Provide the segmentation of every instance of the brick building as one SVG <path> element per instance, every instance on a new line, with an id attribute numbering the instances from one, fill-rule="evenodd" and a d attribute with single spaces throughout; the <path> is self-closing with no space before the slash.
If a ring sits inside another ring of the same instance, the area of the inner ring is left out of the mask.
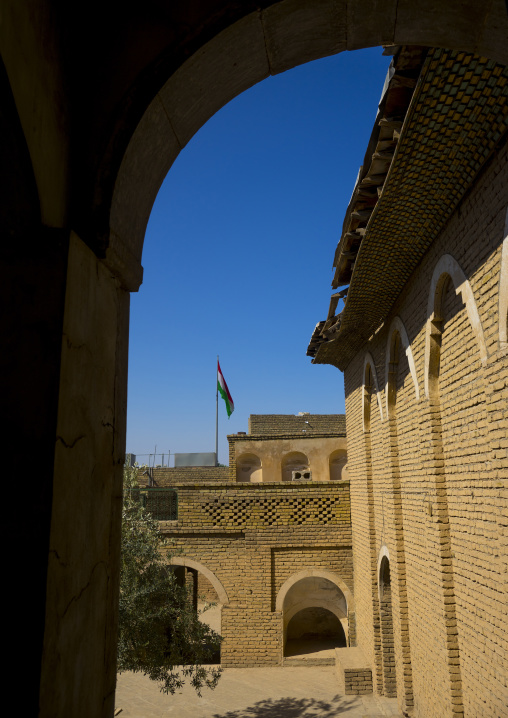
<path id="1" fill-rule="evenodd" d="M 361 0 L 196 0 L 192 2 L 87 3 L 88 12 L 75 13 L 73 4 L 48 0 L 4 0 L 0 26 L 1 176 L 0 221 L 4 266 L 2 290 L 2 396 L 7 432 L 3 439 L 13 455 L 37 461 L 38 473 L 24 496 L 22 526 L 15 512 L 2 520 L 3 545 L 17 547 L 3 556 L 15 606 L 30 594 L 32 609 L 23 616 L 24 641 L 17 620 L 4 623 L 4 643 L 8 646 L 10 690 L 22 695 L 25 714 L 63 718 L 113 715 L 120 550 L 121 485 L 125 451 L 129 303 L 143 276 L 141 261 L 146 224 L 161 183 L 184 145 L 220 107 L 265 78 L 326 55 L 379 45 L 421 45 L 474 53 L 508 66 L 508 14 L 504 0 L 430 0 L 366 3 Z M 481 675 L 470 682 L 472 693 L 496 704 L 490 714 L 501 715 L 500 680 L 506 673 L 493 637 L 500 632 L 496 617 L 489 632 L 482 624 L 498 611 L 500 587 L 504 586 L 505 525 L 497 495 L 491 512 L 488 491 L 501 492 L 504 439 L 502 423 L 506 406 L 503 371 L 506 334 L 495 318 L 506 315 L 506 252 L 502 254 L 505 187 L 502 139 L 488 136 L 496 123 L 488 119 L 480 126 L 471 115 L 472 124 L 454 139 L 451 125 L 428 136 L 425 145 L 436 150 L 433 163 L 422 162 L 418 147 L 399 155 L 409 159 L 402 171 L 410 183 L 428 167 L 428 196 L 441 172 L 449 178 L 448 189 L 432 199 L 437 208 L 424 219 L 432 243 L 441 236 L 473 288 L 486 344 L 486 364 L 478 373 L 493 371 L 497 380 L 480 391 L 486 416 L 478 421 L 478 438 L 460 429 L 453 438 L 471 437 L 473 454 L 458 449 L 457 468 L 477 466 L 478 475 L 489 480 L 468 499 L 467 527 L 475 544 L 473 567 L 480 579 L 475 586 L 456 572 L 455 586 L 476 595 L 471 614 L 481 611 L 473 645 Z M 376 253 L 361 248 L 342 328 L 349 327 L 350 354 L 335 362 L 347 370 L 349 435 L 366 455 L 358 417 L 362 388 L 362 350 L 403 290 L 408 301 L 397 306 L 412 346 L 419 397 L 424 397 L 424 342 L 420 335 L 428 293 L 423 291 L 418 333 L 408 327 L 409 294 L 433 275 L 426 261 L 439 261 L 430 248 L 419 272 L 412 258 L 420 232 L 411 231 L 422 200 L 399 192 L 398 227 L 408 229 L 406 239 L 391 230 L 375 247 L 394 256 L 373 261 L 359 298 L 357 280 Z M 370 427 L 372 454 L 386 465 L 390 450 L 379 434 L 388 426 L 374 410 Z M 415 692 L 418 714 L 442 717 L 440 701 L 451 689 L 426 697 L 424 687 Z M 475 75 L 478 111 L 503 106 L 500 90 L 479 90 L 485 78 Z M 385 374 L 381 330 L 369 349 L 380 382 Z M 471 147 L 471 157 L 464 163 L 439 149 L 442 138 L 455 150 Z M 360 471 L 369 461 L 360 458 L 350 465 L 353 485 L 369 487 Z M 356 531 L 355 555 L 376 575 L 375 566 Z M 373 646 L 366 612 L 374 597 L 361 607 L 363 645 Z M 489 715 L 465 690 L 463 705 L 470 716 Z M 461 251 L 456 254 L 450 233 L 462 231 Z M 395 265 L 408 286 L 404 290 L 389 271 Z M 417 423 L 427 399 L 419 399 L 412 419 Z M 464 170 L 470 167 L 474 175 L 463 194 Z M 372 221 L 387 215 L 384 197 Z M 429 356 L 435 357 L 435 333 L 429 337 Z M 470 633 L 458 632 L 459 642 L 466 646 Z M 30 572 L 18 557 L 30 555 Z M 437 669 L 429 662 L 429 687 Z M 487 545 L 492 552 L 491 562 L 483 560 Z M 478 447 L 487 446 L 486 464 Z M 456 107 L 460 121 L 467 108 Z M 360 343 L 354 348 L 351 326 Z M 485 540 L 490 525 L 495 539 Z M 455 86 L 448 85 L 451 106 Z M 377 478 L 385 474 L 373 463 Z M 424 109 L 437 109 L 430 99 Z M 361 495 L 353 491 L 353 507 Z"/>
<path id="2" fill-rule="evenodd" d="M 308 350 L 316 363 L 329 363 L 344 371 L 352 516 L 358 644 L 371 663 L 377 692 L 398 697 L 403 712 L 419 718 L 462 716 L 485 718 L 508 716 L 508 630 L 507 625 L 508 551 L 508 439 L 507 435 L 508 365 L 507 323 L 508 295 L 508 173 L 506 136 L 508 112 L 508 72 L 506 67 L 471 54 L 434 49 L 404 48 L 395 55 L 392 78 L 387 84 L 367 153 L 347 214 L 334 261 L 334 288 L 346 287 L 333 297 L 327 319 L 317 325 Z M 340 315 L 335 312 L 341 297 L 346 303 Z"/>
<path id="3" fill-rule="evenodd" d="M 221 660 L 222 666 L 278 665 L 292 660 L 299 647 L 355 645 L 355 620 L 349 489 L 344 416 L 303 414 L 298 416 L 276 415 L 250 416 L 248 432 L 228 436 L 230 451 L 230 467 L 186 467 L 139 470 L 139 482 L 144 485 L 156 517 L 156 501 L 169 487 L 177 493 L 178 515 L 160 522 L 164 535 L 171 540 L 172 565 L 184 567 L 195 593 L 217 603 L 220 611 Z M 167 511 L 167 501 L 160 510 Z"/>

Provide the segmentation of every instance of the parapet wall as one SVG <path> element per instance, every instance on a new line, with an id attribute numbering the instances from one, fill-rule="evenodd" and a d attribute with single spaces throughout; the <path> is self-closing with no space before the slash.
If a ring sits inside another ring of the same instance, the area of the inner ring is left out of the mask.
<path id="1" fill-rule="evenodd" d="M 228 467 L 155 467 L 153 468 L 143 467 L 138 468 L 137 480 L 141 486 L 146 486 L 150 485 L 150 476 L 153 477 L 154 487 L 169 487 L 178 484 L 217 483 L 222 483 L 234 480 L 234 472 Z"/>
<path id="2" fill-rule="evenodd" d="M 345 415 L 318 415 L 314 414 L 288 415 L 250 415 L 249 420 L 249 435 L 253 435 L 272 436 L 276 434 L 297 435 L 301 435 L 303 431 L 309 434 L 334 434 L 338 436 L 345 436 L 346 432 L 346 426 Z"/>

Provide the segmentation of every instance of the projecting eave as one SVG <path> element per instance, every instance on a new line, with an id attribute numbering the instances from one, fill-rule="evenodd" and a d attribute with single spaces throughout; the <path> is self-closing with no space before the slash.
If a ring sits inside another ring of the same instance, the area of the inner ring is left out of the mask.
<path id="1" fill-rule="evenodd" d="M 508 119 L 508 68 L 471 54 L 441 49 L 431 49 L 427 56 L 398 140 L 397 147 L 386 177 L 382 192 L 370 216 L 355 260 L 345 305 L 333 337 L 313 336 L 315 353 L 313 363 L 330 364 L 344 370 L 386 318 L 403 288 L 425 253 L 439 235 L 493 151 L 504 140 Z"/>

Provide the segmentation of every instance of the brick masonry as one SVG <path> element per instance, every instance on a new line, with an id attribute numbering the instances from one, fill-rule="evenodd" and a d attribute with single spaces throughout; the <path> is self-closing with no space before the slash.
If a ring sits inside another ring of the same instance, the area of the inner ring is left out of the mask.
<path id="1" fill-rule="evenodd" d="M 320 415 L 303 413 L 300 415 L 251 415 L 249 418 L 249 436 L 258 436 L 271 437 L 282 434 L 293 436 L 304 430 L 309 433 L 324 434 L 345 435 L 346 428 L 345 415 Z"/>
<path id="2" fill-rule="evenodd" d="M 179 562 L 183 557 L 191 559 L 210 571 L 223 587 L 229 599 L 222 609 L 222 628 L 223 641 L 221 658 L 223 666 L 278 665 L 282 662 L 283 612 L 276 610 L 276 601 L 283 584 L 294 575 L 309 571 L 339 576 L 345 589 L 352 595 L 353 583 L 349 489 L 349 482 L 308 482 L 297 485 L 285 483 L 224 485 L 175 485 L 179 498 L 179 522 L 160 522 L 163 533 L 171 542 L 170 551 Z M 354 609 L 350 603 L 350 640 L 355 641 Z"/>
<path id="3" fill-rule="evenodd" d="M 417 268 L 379 330 L 347 366 L 345 376 L 348 447 L 351 494 L 358 643 L 374 669 L 375 690 L 388 695 L 395 688 L 401 708 L 418 718 L 459 716 L 508 717 L 507 563 L 508 557 L 508 423 L 506 409 L 508 398 L 508 352 L 500 341 L 500 328 L 508 317 L 499 315 L 501 260 L 508 200 L 507 144 L 501 144 Z M 435 267 L 444 254 L 452 256 L 469 282 L 481 325 L 478 330 L 451 279 L 437 284 L 436 298 L 428 301 Z M 380 572 L 384 557 L 389 562 L 390 586 L 383 594 Z M 427 306 L 433 307 L 434 317 L 426 367 Z M 405 347 L 399 324 L 403 323 L 411 352 Z M 377 375 L 382 417 L 372 376 Z M 395 657 L 395 677 L 390 667 L 392 649 Z M 479 337 L 487 349 L 483 362 Z M 410 371 L 409 352 L 414 363 L 415 378 Z M 429 394 L 425 394 L 427 371 Z"/>

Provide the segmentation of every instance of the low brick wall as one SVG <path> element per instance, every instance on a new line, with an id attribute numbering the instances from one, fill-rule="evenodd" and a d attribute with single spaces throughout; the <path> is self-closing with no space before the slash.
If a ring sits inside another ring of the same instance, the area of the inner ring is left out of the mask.
<path id="1" fill-rule="evenodd" d="M 372 694 L 373 690 L 372 671 L 365 656 L 359 648 L 355 647 L 335 648 L 336 668 L 340 690 L 346 695 L 359 695 Z"/>

